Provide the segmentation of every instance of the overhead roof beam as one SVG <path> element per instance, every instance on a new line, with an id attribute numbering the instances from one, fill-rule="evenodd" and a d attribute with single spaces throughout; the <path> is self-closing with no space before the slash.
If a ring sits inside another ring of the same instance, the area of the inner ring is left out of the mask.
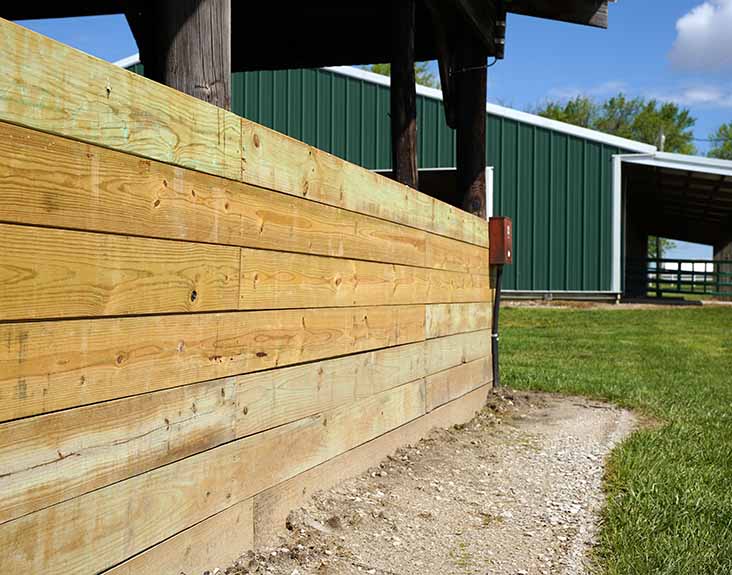
<path id="1" fill-rule="evenodd" d="M 126 0 L 99 0 L 92 2 L 85 0 L 65 0 L 61 2 L 7 2 L 0 11 L 0 16 L 8 20 L 26 20 L 94 16 L 117 14 L 124 12 Z"/>
<path id="2" fill-rule="evenodd" d="M 601 28 L 608 28 L 608 0 L 505 0 L 505 6 L 508 12 L 548 19 L 586 25 Z"/>
<path id="3" fill-rule="evenodd" d="M 496 17 L 498 13 L 497 4 L 497 0 L 454 0 L 454 1 L 471 26 L 473 31 L 484 46 L 488 56 L 496 56 L 495 32 L 496 24 Z"/>
<path id="4" fill-rule="evenodd" d="M 705 216 L 708 214 L 710 205 L 715 196 L 718 194 L 721 187 L 724 182 L 725 182 L 726 178 L 725 176 L 720 176 L 716 184 L 713 189 L 709 193 L 706 203 L 704 214 Z"/>

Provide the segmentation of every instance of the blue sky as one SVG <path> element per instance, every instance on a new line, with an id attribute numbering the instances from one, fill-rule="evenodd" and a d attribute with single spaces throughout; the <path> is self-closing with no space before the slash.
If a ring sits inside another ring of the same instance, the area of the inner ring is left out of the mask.
<path id="1" fill-rule="evenodd" d="M 578 94 L 586 94 L 601 99 L 619 92 L 674 101 L 689 108 L 696 118 L 695 137 L 701 140 L 709 137 L 720 124 L 732 121 L 732 0 L 621 0 L 610 6 L 610 28 L 603 30 L 512 15 L 507 18 L 506 58 L 489 69 L 489 101 L 528 111 L 548 99 L 566 99 Z M 113 61 L 137 52 L 137 47 L 123 16 L 109 16 L 21 22 L 25 26 L 102 58 Z M 710 248 L 700 249 L 691 245 L 680 245 L 672 257 L 711 257 Z M 699 152 L 706 153 L 708 142 L 696 141 Z"/>

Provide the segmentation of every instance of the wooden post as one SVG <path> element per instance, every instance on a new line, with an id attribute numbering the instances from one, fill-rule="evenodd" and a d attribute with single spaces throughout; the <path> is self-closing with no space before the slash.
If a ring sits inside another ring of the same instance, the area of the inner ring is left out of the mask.
<path id="1" fill-rule="evenodd" d="M 486 101 L 487 91 L 486 48 L 466 30 L 465 36 L 459 44 L 455 75 L 456 107 L 456 144 L 458 193 L 461 207 L 467 211 L 484 218 L 486 214 L 486 184 L 485 179 L 486 157 Z"/>
<path id="2" fill-rule="evenodd" d="M 127 17 L 139 46 L 147 77 L 225 109 L 230 109 L 231 101 L 231 0 L 158 0 L 154 2 L 136 2 L 127 13 Z"/>
<path id="3" fill-rule="evenodd" d="M 639 197 L 634 184 L 629 183 L 627 190 L 627 204 L 625 234 L 625 278 L 624 295 L 628 297 L 646 297 L 648 293 L 648 253 L 649 235 L 645 225 L 647 218 L 643 204 L 639 202 Z"/>
<path id="4" fill-rule="evenodd" d="M 416 94 L 414 60 L 415 0 L 401 0 L 392 4 L 392 24 L 391 101 L 392 163 L 395 180 L 417 189 L 418 180 L 417 169 L 416 105 Z"/>

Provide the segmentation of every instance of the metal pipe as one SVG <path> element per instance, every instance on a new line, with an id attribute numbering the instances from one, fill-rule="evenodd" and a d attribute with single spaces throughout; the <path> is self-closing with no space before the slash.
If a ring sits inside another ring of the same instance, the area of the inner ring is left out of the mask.
<path id="1" fill-rule="evenodd" d="M 494 381 L 494 388 L 500 387 L 499 358 L 499 316 L 501 293 L 501 286 L 503 267 L 501 264 L 496 267 L 496 273 L 495 294 L 492 318 L 491 351 L 492 355 L 492 369 Z"/>

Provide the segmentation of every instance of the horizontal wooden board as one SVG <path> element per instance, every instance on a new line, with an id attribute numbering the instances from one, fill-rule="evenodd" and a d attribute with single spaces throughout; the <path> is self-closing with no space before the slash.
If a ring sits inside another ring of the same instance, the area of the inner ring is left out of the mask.
<path id="1" fill-rule="evenodd" d="M 483 274 L 488 274 L 488 252 L 486 248 L 475 246 L 376 218 L 187 169 L 181 168 L 23 127 L 0 122 L 0 212 L 3 221 L 85 230 L 309 253 Z"/>
<path id="2" fill-rule="evenodd" d="M 488 248 L 487 222 L 470 214 L 309 146 L 181 93 L 6 21 L 0 22 L 0 46 L 5 57 L 0 60 L 0 120 L 22 125 L 146 157 L 253 184 L 406 225 Z"/>
<path id="3" fill-rule="evenodd" d="M 487 221 L 421 193 L 403 185 L 248 120 L 242 119 L 242 180 L 248 183 L 385 219 L 488 248 L 488 226 Z"/>
<path id="4" fill-rule="evenodd" d="M 431 429 L 438 427 L 444 427 L 467 422 L 484 406 L 491 386 L 486 385 L 444 405 L 419 418 L 364 444 L 337 456 L 320 465 L 302 473 L 255 496 L 254 501 L 255 548 L 276 544 L 278 535 L 286 533 L 285 520 L 290 511 L 297 508 L 312 495 L 319 490 L 328 489 L 339 482 L 359 474 L 378 463 L 383 458 L 393 453 L 401 446 L 415 443 L 428 434 Z"/>
<path id="5" fill-rule="evenodd" d="M 246 375 L 203 382 L 0 424 L 0 523 L 225 443 L 355 401 L 429 375 L 425 370 L 426 341 Z M 439 341 L 442 347 L 453 346 L 449 337 Z"/>
<path id="6" fill-rule="evenodd" d="M 437 235 L 430 232 L 427 236 L 427 248 L 426 259 L 432 264 L 428 267 L 458 271 L 466 271 L 471 273 L 488 275 L 490 271 L 489 255 L 487 246 L 480 246 Z"/>
<path id="7" fill-rule="evenodd" d="M 230 565 L 243 554 L 253 548 L 253 499 L 248 499 L 230 507 L 162 542 L 117 566 L 105 571 L 103 575 L 172 575 L 185 574 L 198 575 L 205 572 L 212 572 L 217 567 L 222 570 Z"/>
<path id="8" fill-rule="evenodd" d="M 490 329 L 481 331 L 459 334 L 452 337 L 441 339 L 432 339 L 427 341 L 426 364 L 426 372 L 431 375 L 453 366 L 472 361 L 490 355 Z"/>
<path id="9" fill-rule="evenodd" d="M 490 301 L 490 276 L 328 257 L 247 249 L 241 251 L 240 309 L 270 309 L 345 306 L 468 302 Z"/>
<path id="10" fill-rule="evenodd" d="M 429 412 L 442 405 L 492 381 L 490 357 L 483 357 L 439 372 L 426 377 L 426 407 Z"/>
<path id="11" fill-rule="evenodd" d="M 241 175 L 241 124 L 238 116 L 94 57 L 5 20 L 0 20 L 0 119 L 40 130 L 99 144 L 134 154 L 238 180 Z"/>
<path id="12" fill-rule="evenodd" d="M 426 309 L 426 338 L 440 337 L 448 335 L 491 328 L 493 300 L 493 293 L 491 293 L 491 301 L 483 303 L 445 304 L 429 305 Z"/>
<path id="13" fill-rule="evenodd" d="M 8 420 L 191 383 L 424 340 L 425 306 L 385 306 L 376 308 L 345 308 L 157 316 L 0 324 L 0 421 Z"/>
<path id="14" fill-rule="evenodd" d="M 239 284 L 239 248 L 12 225 L 0 225 L 0 286 L 0 320 L 7 320 L 162 313 L 237 309 Z"/>
<path id="15" fill-rule="evenodd" d="M 425 413 L 424 382 L 420 379 L 326 413 L 289 424 L 216 448 L 0 525 L 0 569 L 11 573 L 22 568 L 29 572 L 56 575 L 72 573 L 94 573 L 113 566 L 159 542 L 229 507 L 354 447 L 418 417 Z"/>
<path id="16" fill-rule="evenodd" d="M 290 511 L 297 508 L 316 491 L 329 488 L 341 481 L 357 475 L 372 466 L 404 445 L 416 443 L 433 428 L 465 423 L 484 406 L 488 387 L 484 386 L 402 426 L 281 483 L 255 496 L 256 506 L 256 548 L 278 544 L 278 535 L 286 533 L 285 520 Z M 167 573 L 198 573 L 206 569 L 227 567 L 237 558 L 255 547 L 254 541 L 249 541 L 249 529 L 238 519 L 242 506 L 248 511 L 252 500 L 246 500 L 153 547 L 119 566 L 104 572 L 105 575 L 157 575 Z M 205 553 L 205 560 L 199 560 L 194 552 Z"/>

